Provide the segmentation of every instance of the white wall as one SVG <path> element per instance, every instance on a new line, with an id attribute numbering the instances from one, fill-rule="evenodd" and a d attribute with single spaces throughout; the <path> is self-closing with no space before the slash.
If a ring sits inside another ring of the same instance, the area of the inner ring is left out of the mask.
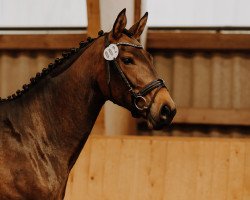
<path id="1" fill-rule="evenodd" d="M 101 14 L 100 13 L 101 19 L 101 23 L 102 29 L 106 31 L 110 31 L 112 28 L 116 18 L 119 13 L 125 8 L 126 8 L 127 24 L 127 28 L 128 28 L 133 25 L 134 13 L 134 0 L 100 0 L 100 4 Z"/>
<path id="2" fill-rule="evenodd" d="M 87 19 L 86 0 L 0 0 L 0 27 L 78 27 L 87 26 Z"/>
<path id="3" fill-rule="evenodd" d="M 250 26 L 250 0 L 147 0 L 147 5 L 146 7 L 149 12 L 149 26 Z M 86 0 L 0 0 L 0 27 L 76 27 L 87 26 L 87 19 Z M 108 1 L 110 8 L 115 8 L 118 12 L 120 9 L 113 5 L 117 3 L 116 0 L 112 3 Z M 128 12 L 132 8 L 128 7 Z M 101 4 L 106 2 L 102 0 Z M 106 17 L 110 17 L 109 13 Z"/>
<path id="4" fill-rule="evenodd" d="M 149 26 L 250 26 L 250 0 L 147 0 L 147 8 L 149 12 Z"/>

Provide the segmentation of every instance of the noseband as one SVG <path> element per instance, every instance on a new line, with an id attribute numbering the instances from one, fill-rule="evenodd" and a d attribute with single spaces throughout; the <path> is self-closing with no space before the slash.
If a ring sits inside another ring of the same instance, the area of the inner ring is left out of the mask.
<path id="1" fill-rule="evenodd" d="M 130 46 L 135 48 L 142 49 L 142 45 L 138 45 L 130 43 L 125 42 L 121 42 L 114 44 L 110 44 L 109 40 L 108 39 L 108 34 L 105 34 L 105 44 L 104 57 L 106 61 L 107 69 L 107 82 L 109 87 L 110 95 L 112 98 L 112 94 L 110 84 L 110 80 L 111 76 L 110 71 L 110 66 L 114 66 L 117 71 L 128 89 L 129 94 L 130 92 L 133 107 L 131 112 L 133 116 L 138 116 L 139 114 L 140 113 L 144 111 L 149 112 L 149 110 L 154 101 L 155 98 L 157 94 L 162 87 L 166 87 L 165 83 L 162 79 L 158 79 L 154 80 L 142 88 L 139 92 L 135 92 L 130 82 L 122 70 L 118 63 L 116 59 L 119 53 L 118 45 L 119 46 Z M 151 92 L 152 90 L 156 89 L 157 87 L 157 89 L 154 94 L 153 97 L 149 103 L 147 103 L 145 96 Z M 111 46 L 113 49 L 113 51 L 109 49 Z M 105 55 L 106 52 L 106 56 Z"/>

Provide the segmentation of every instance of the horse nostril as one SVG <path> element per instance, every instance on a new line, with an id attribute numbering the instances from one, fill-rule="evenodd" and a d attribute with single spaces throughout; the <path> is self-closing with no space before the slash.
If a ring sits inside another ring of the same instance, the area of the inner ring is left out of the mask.
<path id="1" fill-rule="evenodd" d="M 175 110 L 177 109 L 174 109 L 171 114 L 173 118 L 175 116 L 177 111 Z"/>
<path id="2" fill-rule="evenodd" d="M 162 119 L 166 120 L 169 115 L 170 117 L 171 112 L 169 108 L 167 108 L 169 107 L 165 105 L 163 106 L 162 106 L 160 114 Z"/>

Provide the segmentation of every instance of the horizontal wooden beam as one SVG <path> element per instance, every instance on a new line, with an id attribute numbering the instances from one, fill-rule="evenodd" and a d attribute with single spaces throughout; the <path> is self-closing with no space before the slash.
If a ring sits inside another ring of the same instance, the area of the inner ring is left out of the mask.
<path id="1" fill-rule="evenodd" d="M 178 108 L 177 113 L 174 119 L 174 123 L 180 123 L 201 124 L 206 124 L 225 125 L 237 125 L 250 126 L 250 109 L 223 109 L 193 108 Z"/>
<path id="2" fill-rule="evenodd" d="M 230 33 L 228 34 L 212 32 L 178 32 L 162 30 L 149 30 L 147 38 L 147 48 L 152 49 L 183 49 L 190 50 L 194 49 L 207 50 L 250 50 L 250 34 L 236 34 Z"/>
<path id="3" fill-rule="evenodd" d="M 19 50 L 17 49 L 26 50 L 32 50 L 36 49 L 39 50 L 66 49 L 78 46 L 80 41 L 86 40 L 86 33 L 82 33 L 84 34 L 45 34 L 19 35 L 0 35 L 0 49 L 5 50 Z"/>
<path id="4" fill-rule="evenodd" d="M 195 49 L 206 50 L 250 50 L 250 34 L 231 34 L 213 33 L 205 32 L 207 33 L 193 32 L 174 32 L 163 30 L 149 30 L 148 33 L 147 44 L 147 48 L 152 49 L 178 49 L 191 50 Z M 6 49 L 11 50 L 20 49 L 24 50 L 41 49 L 65 49 L 73 47 L 77 45 L 80 41 L 85 40 L 87 36 L 86 32 L 80 34 L 46 34 L 6 35 L 0 35 L 0 49 Z"/>

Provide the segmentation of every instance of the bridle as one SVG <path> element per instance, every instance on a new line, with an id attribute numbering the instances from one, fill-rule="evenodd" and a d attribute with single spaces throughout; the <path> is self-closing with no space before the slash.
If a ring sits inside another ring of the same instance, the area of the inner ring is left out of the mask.
<path id="1" fill-rule="evenodd" d="M 133 106 L 131 112 L 133 116 L 137 116 L 142 112 L 146 111 L 148 113 L 152 104 L 153 104 L 155 98 L 160 89 L 164 87 L 167 88 L 164 81 L 165 80 L 159 79 L 154 80 L 142 88 L 139 92 L 135 92 L 130 82 L 122 70 L 117 61 L 116 58 L 117 57 L 119 52 L 118 47 L 119 46 L 130 46 L 136 48 L 143 49 L 142 45 L 138 45 L 130 43 L 125 42 L 121 42 L 113 44 L 110 44 L 108 37 L 108 35 L 106 32 L 105 37 L 105 48 L 104 53 L 105 55 L 105 50 L 108 50 L 108 54 L 109 52 L 111 57 L 110 59 L 104 59 L 106 60 L 107 70 L 107 81 L 110 93 L 111 100 L 112 98 L 112 93 L 110 83 L 111 75 L 110 70 L 110 66 L 114 66 L 117 71 L 125 84 L 126 85 L 131 96 L 132 104 Z M 157 87 L 157 89 L 154 94 L 153 97 L 149 103 L 147 103 L 145 96 L 151 92 L 152 90 L 156 89 Z M 112 55 L 114 52 L 113 53 L 110 49 L 106 49 L 111 46 L 109 45 L 113 45 L 113 47 L 117 48 L 117 55 L 113 55 L 113 58 Z"/>

